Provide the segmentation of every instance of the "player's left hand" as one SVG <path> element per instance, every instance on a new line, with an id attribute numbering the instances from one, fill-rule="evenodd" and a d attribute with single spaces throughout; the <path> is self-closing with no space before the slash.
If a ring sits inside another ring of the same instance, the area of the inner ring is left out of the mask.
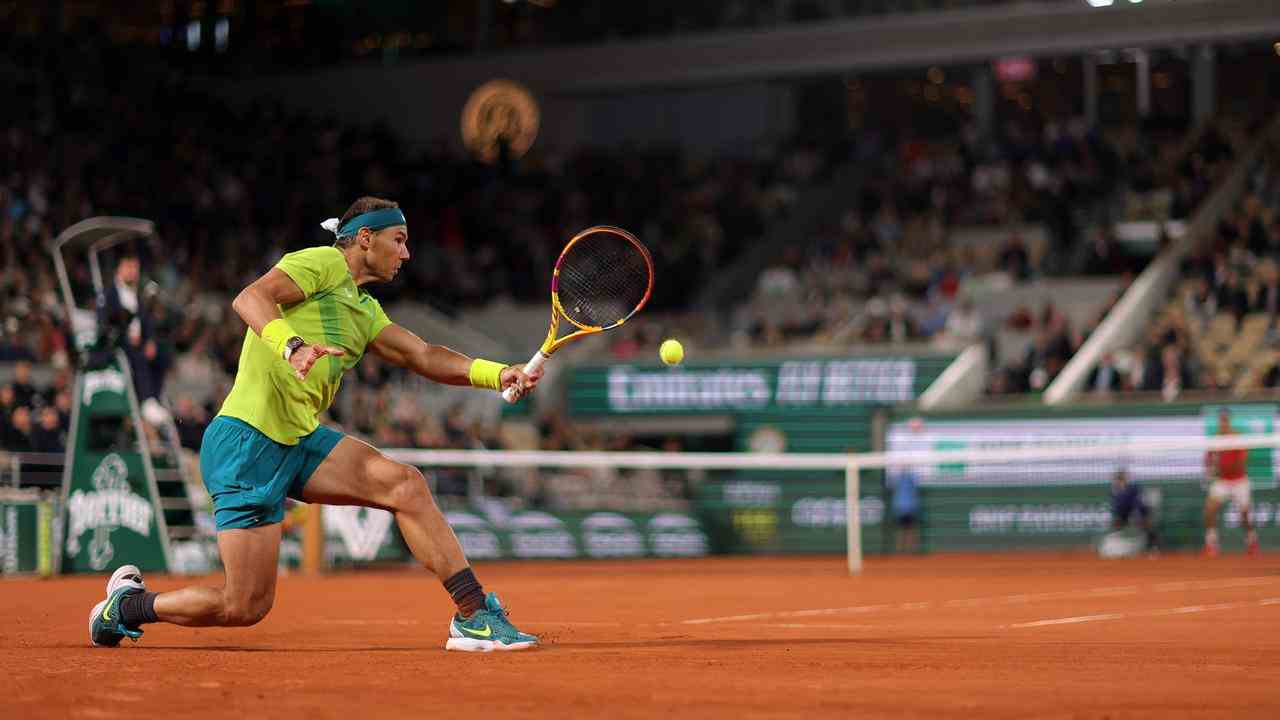
<path id="1" fill-rule="evenodd" d="M 293 367 L 295 377 L 300 381 L 305 380 L 307 375 L 318 360 L 327 355 L 342 357 L 346 352 L 339 348 L 321 345 L 305 344 L 294 350 L 287 362 Z"/>
<path id="2" fill-rule="evenodd" d="M 516 387 L 517 399 L 521 399 L 532 391 L 543 375 L 543 369 L 539 368 L 531 373 L 524 373 L 524 364 L 509 366 L 503 370 L 500 376 L 501 387 L 503 391 L 512 386 Z"/>

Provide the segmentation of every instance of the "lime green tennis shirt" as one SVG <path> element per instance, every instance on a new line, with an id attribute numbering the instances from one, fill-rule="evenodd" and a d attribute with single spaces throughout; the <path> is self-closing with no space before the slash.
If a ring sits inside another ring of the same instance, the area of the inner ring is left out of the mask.
<path id="1" fill-rule="evenodd" d="M 246 331 L 234 384 L 219 413 L 242 420 L 279 443 L 293 445 L 319 426 L 318 416 L 330 406 L 339 388 L 343 373 L 356 364 L 372 341 L 391 322 L 376 299 L 356 286 L 342 252 L 334 246 L 310 248 L 285 255 L 276 266 L 293 280 L 306 296 L 302 301 L 280 308 L 281 315 L 307 344 L 320 344 L 345 350 L 344 357 L 326 356 L 319 359 L 303 381 L 297 379 L 291 366 L 249 327 Z"/>

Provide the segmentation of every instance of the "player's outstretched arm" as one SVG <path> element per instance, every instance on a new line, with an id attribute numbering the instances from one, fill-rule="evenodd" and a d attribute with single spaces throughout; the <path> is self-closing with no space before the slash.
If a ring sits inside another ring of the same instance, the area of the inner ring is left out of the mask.
<path id="1" fill-rule="evenodd" d="M 273 268 L 241 291 L 233 301 L 232 307 L 253 331 L 265 340 L 274 344 L 286 343 L 292 334 L 286 324 L 274 333 L 263 334 L 273 321 L 282 321 L 279 306 L 300 302 L 306 298 L 305 293 L 289 275 L 277 268 Z M 295 376 L 300 380 L 304 379 L 316 361 L 325 355 L 344 355 L 344 350 L 320 345 L 304 344 L 282 358 L 287 360 L 294 369 Z M 282 335 L 278 339 L 273 335 Z"/>
<path id="2" fill-rule="evenodd" d="M 475 369 L 476 360 L 443 346 L 429 344 L 410 331 L 393 323 L 380 332 L 369 347 L 377 356 L 392 364 L 409 370 L 430 380 L 445 384 L 465 386 L 478 384 Z M 523 365 L 514 365 L 503 368 L 498 376 L 499 386 L 490 389 L 503 390 L 513 385 L 522 397 L 535 387 L 542 374 L 541 369 L 528 375 L 523 370 Z"/>

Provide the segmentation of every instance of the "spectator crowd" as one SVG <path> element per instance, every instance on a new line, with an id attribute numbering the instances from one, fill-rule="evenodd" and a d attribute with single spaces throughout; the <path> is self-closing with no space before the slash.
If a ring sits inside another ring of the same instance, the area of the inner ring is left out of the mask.
<path id="1" fill-rule="evenodd" d="M 11 100 L 0 113 L 0 363 L 13 363 L 12 380 L 0 387 L 0 436 L 6 449 L 58 452 L 64 445 L 70 416 L 70 368 L 86 359 L 65 316 L 52 265 L 42 250 L 57 231 L 94 214 L 153 218 L 158 237 L 107 259 L 114 273 L 136 258 L 142 270 L 97 302 L 129 316 L 119 329 L 132 362 L 154 370 L 141 395 L 167 398 L 183 445 L 194 449 L 236 370 L 244 328 L 227 299 L 290 250 L 331 241 L 317 224 L 362 194 L 399 200 L 411 227 L 414 258 L 397 282 L 374 290 L 385 303 L 420 298 L 448 312 L 501 300 L 542 302 L 558 246 L 577 229 L 605 221 L 635 229 L 649 244 L 660 276 L 651 311 L 681 311 L 713 272 L 732 263 L 842 159 L 866 165 L 860 189 L 805 242 L 786 247 L 756 278 L 751 295 L 731 320 L 730 344 L 741 349 L 807 342 L 831 347 L 925 341 L 949 348 L 992 339 L 996 324 L 974 306 L 972 287 L 1078 272 L 1130 277 L 1142 264 L 1124 254 L 1107 223 L 1085 232 L 1082 209 L 1105 207 L 1118 193 L 1164 193 L 1168 218 L 1187 217 L 1213 188 L 1234 156 L 1236 140 L 1212 126 L 1172 160 L 1162 142 L 1122 144 L 1075 118 L 1004 126 L 992 137 L 967 129 L 954 138 L 934 139 L 866 130 L 838 150 L 797 142 L 762 142 L 740 152 L 715 154 L 684 148 L 545 148 L 491 167 L 457 155 L 445 141 L 414 150 L 382 124 L 344 125 L 326 115 L 287 112 L 268 102 L 238 107 L 192 90 L 183 75 L 132 61 L 127 50 L 105 50 L 86 35 L 53 52 L 31 46 L 0 61 L 0 85 Z M 1248 197 L 1220 227 L 1214 244 L 1189 271 L 1184 312 L 1164 315 L 1140 347 L 1105 358 L 1090 388 L 1178 391 L 1222 385 L 1222 372 L 1206 371 L 1193 346 L 1198 326 L 1224 311 L 1238 318 L 1280 306 L 1274 262 L 1280 258 L 1275 181 L 1260 170 Z M 462 406 L 426 409 L 406 374 L 366 357 L 336 403 L 330 419 L 384 447 L 500 448 L 510 444 L 496 421 L 472 418 Z M 991 394 L 1034 392 L 1047 386 L 1115 300 L 1078 328 L 1054 305 L 1017 309 L 997 322 L 1032 337 L 1025 352 L 990 376 Z M 546 420 L 535 443 L 547 448 L 630 449 L 642 441 L 629 436 L 575 435 L 560 421 Z M 657 342 L 656 326 L 638 323 L 613 337 L 612 356 L 626 359 Z M 657 475 L 632 482 L 651 498 L 678 498 L 677 484 Z M 79 298 L 94 297 L 87 263 L 73 262 L 69 281 Z M 470 478 L 440 474 L 444 495 L 463 493 Z M 52 369 L 47 387 L 32 383 L 33 363 Z M 509 491 L 547 493 L 499 475 Z M 572 472 L 553 482 L 587 482 Z M 976 226 L 983 242 L 964 234 Z"/>
<path id="2" fill-rule="evenodd" d="M 876 166 L 842 215 L 826 224 L 812 243 L 787 250 L 759 276 L 753 301 L 740 313 L 737 323 L 742 343 L 773 345 L 801 338 L 836 344 L 915 341 L 947 335 L 948 314 L 962 304 L 961 287 L 990 273 L 1002 273 L 1015 282 L 1051 272 L 1065 272 L 1065 260 L 1078 234 L 1071 209 L 1102 201 L 1112 192 L 1120 174 L 1120 159 L 1105 137 L 1076 120 L 1047 123 L 1036 132 L 1012 122 L 994 137 L 985 137 L 969 126 L 957 139 L 935 140 L 907 137 L 892 143 L 884 133 L 865 131 L 858 139 L 855 154 Z M 970 240 L 961 229 L 986 228 L 981 236 Z M 969 319 L 962 314 L 951 330 L 961 329 Z M 992 246 L 989 237 L 1004 232 L 1002 243 Z"/>
<path id="3" fill-rule="evenodd" d="M 132 363 L 155 371 L 139 392 L 148 397 L 166 397 L 183 444 L 194 448 L 235 372 L 245 325 L 230 311 L 229 297 L 290 250 L 333 241 L 317 223 L 341 212 L 358 194 L 382 195 L 399 201 L 412 227 L 414 259 L 395 283 L 373 290 L 384 303 L 418 298 L 448 312 L 501 299 L 542 302 L 558 248 L 575 230 L 605 221 L 635 229 L 649 244 L 662 279 L 649 306 L 656 311 L 681 307 L 707 271 L 730 262 L 795 202 L 798 193 L 827 170 L 826 151 L 799 143 L 765 142 L 737 153 L 714 154 L 676 148 L 545 148 L 517 161 L 494 167 L 470 161 L 439 141 L 420 151 L 411 149 L 383 125 L 346 126 L 329 117 L 286 112 L 267 102 L 239 108 L 195 91 L 182 75 L 130 57 L 131 50 L 98 46 L 87 36 L 71 36 L 58 53 L 32 46 L 0 60 L 0 85 L 12 101 L 0 113 L 0 362 L 16 363 L 14 381 L 0 393 L 5 449 L 58 449 L 65 440 L 70 398 L 64 391 L 72 367 L 89 361 L 94 349 L 76 343 L 49 256 L 43 250 L 58 231 L 94 214 L 152 218 L 158 236 L 104 256 L 105 295 L 97 300 L 100 322 L 121 316 L 112 331 Z M 400 392 L 410 378 L 367 358 L 333 410 L 333 420 L 382 445 L 418 447 L 500 447 L 496 427 L 468 420 L 454 411 L 427 411 Z M 95 309 L 88 264 L 80 256 L 68 263 L 70 285 L 85 310 Z M 32 391 L 28 377 L 32 363 L 54 369 L 57 385 Z M 112 274 L 132 263 L 141 269 L 125 282 Z"/>
<path id="4" fill-rule="evenodd" d="M 33 376 L 32 360 L 24 358 L 13 363 L 13 374 L 10 380 L 0 385 L 0 448 L 18 452 L 59 453 L 64 450 L 70 422 L 71 402 L 70 374 L 65 371 L 58 372 L 50 383 L 37 384 Z"/>

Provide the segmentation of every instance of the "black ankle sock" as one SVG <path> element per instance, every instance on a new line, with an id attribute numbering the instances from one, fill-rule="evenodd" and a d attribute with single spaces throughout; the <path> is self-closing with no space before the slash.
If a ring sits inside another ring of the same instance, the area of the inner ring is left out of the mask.
<path id="1" fill-rule="evenodd" d="M 121 622 L 127 627 L 135 628 L 145 623 L 154 623 L 158 621 L 154 606 L 158 593 L 145 592 L 139 593 L 130 593 L 121 598 L 119 607 Z"/>
<path id="2" fill-rule="evenodd" d="M 472 569 L 468 567 L 444 581 L 444 587 L 450 594 L 462 616 L 467 617 L 485 606 L 485 596 L 483 588 L 473 573 Z"/>

